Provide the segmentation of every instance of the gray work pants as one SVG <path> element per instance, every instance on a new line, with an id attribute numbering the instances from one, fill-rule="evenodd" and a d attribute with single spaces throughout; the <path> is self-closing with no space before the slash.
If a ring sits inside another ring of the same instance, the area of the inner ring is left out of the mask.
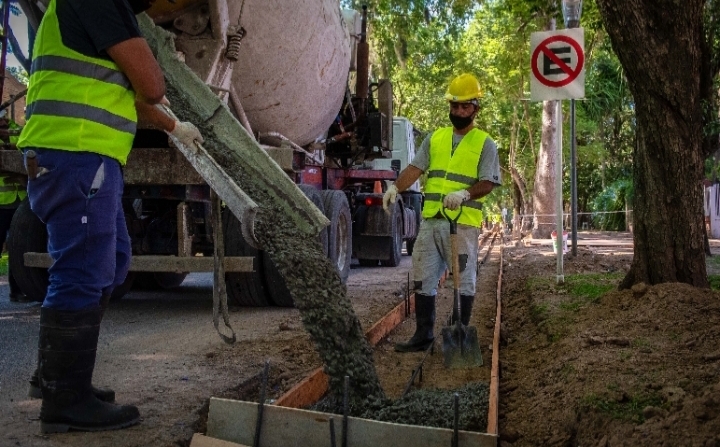
<path id="1" fill-rule="evenodd" d="M 450 223 L 445 219 L 432 218 L 422 221 L 414 248 L 413 255 L 413 270 L 416 292 L 430 296 L 436 296 L 438 282 L 445 270 L 452 268 L 452 259 L 450 237 Z M 460 261 L 460 294 L 474 296 L 475 292 L 480 229 L 475 227 L 458 224 L 458 249 Z"/>

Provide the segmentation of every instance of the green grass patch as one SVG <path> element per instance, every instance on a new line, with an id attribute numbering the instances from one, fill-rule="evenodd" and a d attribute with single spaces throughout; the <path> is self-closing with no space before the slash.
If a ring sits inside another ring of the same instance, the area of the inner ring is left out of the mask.
<path id="1" fill-rule="evenodd" d="M 711 289 L 714 290 L 720 290 L 720 275 L 708 275 L 708 280 L 710 284 Z M 719 258 L 720 258 L 720 257 L 716 257 Z"/>
<path id="2" fill-rule="evenodd" d="M 541 304 L 537 305 L 532 305 L 530 308 L 530 315 L 532 320 L 537 324 L 545 320 L 549 317 L 549 306 L 546 304 Z"/>
<path id="3" fill-rule="evenodd" d="M 6 276 L 8 273 L 8 254 L 6 253 L 0 257 L 0 276 Z"/>
<path id="4" fill-rule="evenodd" d="M 657 394 L 641 394 L 637 396 L 631 396 L 626 400 L 620 401 L 599 396 L 595 394 L 591 394 L 583 399 L 583 402 L 587 407 L 595 409 L 610 416 L 614 419 L 625 421 L 631 421 L 638 424 L 643 423 L 645 420 L 642 413 L 643 409 L 649 406 L 659 407 L 663 406 L 662 398 Z"/>
<path id="5" fill-rule="evenodd" d="M 575 322 L 575 314 L 585 307 L 598 303 L 602 295 L 616 288 L 623 275 L 622 273 L 601 274 L 593 273 L 591 274 L 576 274 L 566 276 L 564 284 L 556 284 L 554 277 L 532 277 L 527 279 L 526 288 L 534 303 L 530 307 L 529 311 L 532 321 L 540 327 L 546 334 L 550 342 L 555 342 L 563 338 L 568 332 L 568 326 Z M 546 291 L 549 295 L 548 302 L 543 302 Z"/>

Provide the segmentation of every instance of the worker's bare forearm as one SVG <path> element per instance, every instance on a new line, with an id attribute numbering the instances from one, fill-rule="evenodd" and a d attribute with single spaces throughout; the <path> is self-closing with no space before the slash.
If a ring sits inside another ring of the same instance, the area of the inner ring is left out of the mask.
<path id="1" fill-rule="evenodd" d="M 400 174 L 395 182 L 395 185 L 400 193 L 408 188 L 419 179 L 423 172 L 422 170 L 412 165 L 408 165 Z"/>
<path id="2" fill-rule="evenodd" d="M 138 115 L 138 119 L 139 123 L 152 126 L 156 128 L 170 133 L 175 127 L 175 120 L 159 109 L 155 106 L 143 101 L 136 101 L 136 108 Z"/>
<path id="3" fill-rule="evenodd" d="M 107 49 L 107 53 L 129 80 L 136 94 L 136 101 L 151 104 L 157 104 L 163 100 L 165 93 L 165 87 L 164 76 L 147 43 L 143 38 L 137 37 L 115 44 Z"/>
<path id="4" fill-rule="evenodd" d="M 495 186 L 495 184 L 491 182 L 486 180 L 482 180 L 474 184 L 474 185 L 467 189 L 470 194 L 470 200 L 481 198 L 487 195 L 492 191 Z"/>

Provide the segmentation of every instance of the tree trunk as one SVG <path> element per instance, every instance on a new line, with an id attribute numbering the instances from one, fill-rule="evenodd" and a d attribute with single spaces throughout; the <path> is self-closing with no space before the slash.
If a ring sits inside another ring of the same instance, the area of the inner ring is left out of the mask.
<path id="1" fill-rule="evenodd" d="M 557 113 L 556 101 L 543 101 L 541 146 L 537 158 L 536 169 L 533 192 L 533 204 L 534 226 L 532 234 L 533 238 L 550 238 L 551 232 L 556 229 L 555 216 L 556 212 L 555 163 L 555 156 L 557 148 Z M 555 19 L 551 19 L 548 24 L 547 30 L 556 30 Z"/>
<path id="2" fill-rule="evenodd" d="M 633 179 L 635 188 L 633 221 L 634 259 L 630 270 L 621 284 L 621 288 L 628 288 L 637 283 L 683 282 L 700 287 L 708 287 L 703 239 L 704 218 L 702 181 L 703 173 L 703 105 L 709 99 L 704 97 L 703 82 L 707 79 L 703 21 L 704 0 L 626 0 L 622 2 L 611 0 L 596 0 L 614 48 L 626 72 L 629 86 L 634 97 L 637 122 L 637 141 L 634 151 Z"/>
<path id="3" fill-rule="evenodd" d="M 541 146 L 538 155 L 533 193 L 533 209 L 534 221 L 533 238 L 549 238 L 552 231 L 556 228 L 555 217 L 556 198 L 555 175 L 555 156 L 557 148 L 557 124 L 556 101 L 545 101 L 543 105 Z"/>

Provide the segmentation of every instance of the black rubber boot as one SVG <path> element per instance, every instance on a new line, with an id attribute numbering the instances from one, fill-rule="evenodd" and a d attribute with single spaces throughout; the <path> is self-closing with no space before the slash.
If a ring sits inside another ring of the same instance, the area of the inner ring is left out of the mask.
<path id="1" fill-rule="evenodd" d="M 436 316 L 435 305 L 435 296 L 429 296 L 416 293 L 415 298 L 416 326 L 416 331 L 409 341 L 405 343 L 397 343 L 394 348 L 396 352 L 413 352 L 426 350 L 430 346 L 434 339 L 433 330 Z"/>
<path id="2" fill-rule="evenodd" d="M 38 369 L 36 368 L 29 382 L 28 397 L 38 399 L 42 399 L 42 393 L 40 388 L 40 384 L 38 376 Z M 92 389 L 93 394 L 101 401 L 111 403 L 115 402 L 115 394 L 114 390 L 105 388 L 97 388 L 93 386 Z M 101 298 L 100 305 L 102 310 L 101 317 L 101 321 L 109 304 L 110 299 L 110 295 L 105 295 Z"/>
<path id="3" fill-rule="evenodd" d="M 474 301 L 475 298 L 474 295 L 460 295 L 461 313 L 461 320 L 462 324 L 466 326 L 469 325 L 471 315 Z"/>
<path id="4" fill-rule="evenodd" d="M 119 429 L 136 424 L 140 416 L 137 408 L 133 406 L 119 406 L 101 401 L 93 394 L 91 383 L 94 368 L 100 324 L 103 310 L 99 307 L 77 311 L 61 311 L 41 307 L 39 346 L 39 375 L 42 394 L 42 403 L 40 415 L 42 433 L 66 432 L 71 429 L 86 431 L 95 431 Z"/>
<path id="5" fill-rule="evenodd" d="M 474 295 L 460 295 L 461 317 L 461 323 L 466 326 L 469 325 L 471 315 L 474 301 Z M 454 299 L 452 316 L 450 320 L 449 325 L 453 325 L 457 320 L 457 303 Z"/>

